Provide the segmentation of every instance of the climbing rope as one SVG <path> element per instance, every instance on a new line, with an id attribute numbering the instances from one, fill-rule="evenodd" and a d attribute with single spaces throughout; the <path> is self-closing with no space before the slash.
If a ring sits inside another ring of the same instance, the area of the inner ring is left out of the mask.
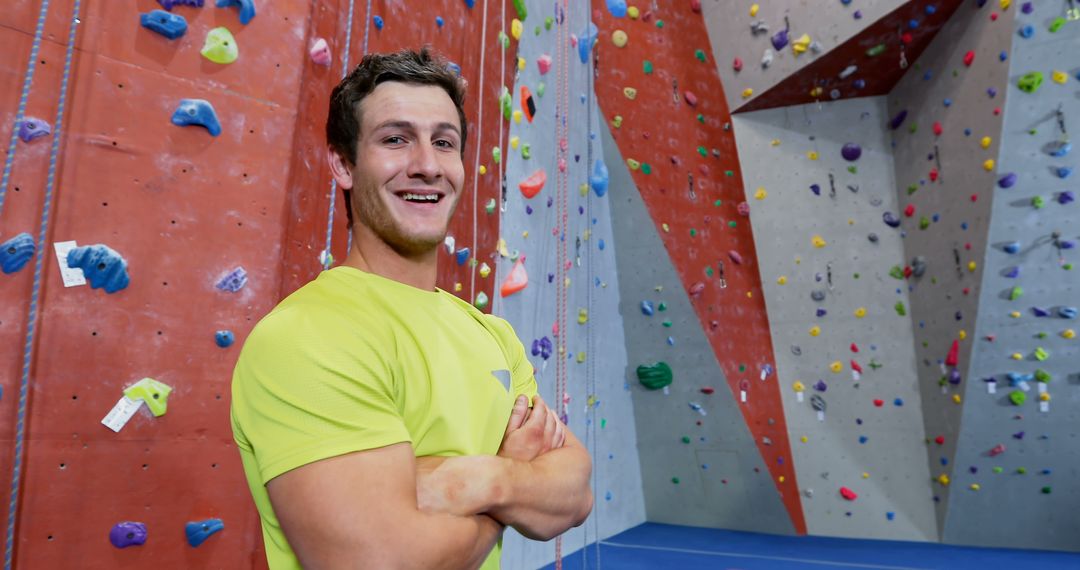
<path id="1" fill-rule="evenodd" d="M 42 0 L 42 5 L 40 9 L 26 72 L 15 118 L 16 127 L 12 129 L 7 155 L 0 184 L 0 214 L 2 214 L 4 202 L 17 147 L 18 131 L 18 126 L 24 118 L 25 110 L 32 84 L 38 54 L 42 37 L 49 0 Z"/>
<path id="2" fill-rule="evenodd" d="M 76 27 L 79 23 L 81 0 L 74 0 L 73 10 L 66 49 L 61 88 L 54 125 L 45 195 L 35 258 L 35 266 L 30 307 L 27 319 L 27 333 L 24 348 L 23 368 L 19 388 L 12 478 L 5 546 L 4 570 L 12 569 L 13 547 L 21 478 L 29 382 L 35 335 L 35 327 L 39 301 L 43 260 L 45 256 L 50 212 L 52 205 L 63 120 L 70 75 L 72 56 L 74 48 Z M 33 67 L 41 38 L 42 28 L 49 1 L 43 0 L 29 66 Z M 24 85 L 24 101 L 30 84 L 28 79 Z M 21 102 L 19 116 L 23 112 Z"/>
<path id="3" fill-rule="evenodd" d="M 594 92 L 594 75 L 596 71 L 599 46 L 594 46 L 592 55 L 586 67 L 586 93 L 588 100 L 586 107 L 586 127 L 589 132 L 587 136 L 586 171 L 592 168 L 594 157 L 592 130 L 593 126 L 593 110 L 596 102 Z M 586 443 L 591 452 L 593 468 L 592 477 L 592 491 L 594 499 L 598 493 L 598 456 L 599 438 L 597 423 L 596 401 L 589 400 L 586 430 Z M 590 325 L 586 330 L 587 339 L 586 398 L 595 398 L 596 388 L 595 356 L 597 353 L 593 333 Z M 586 305 L 589 316 L 594 315 L 594 293 L 597 286 L 593 256 L 594 243 L 590 241 L 586 246 L 587 281 Z M 592 517 L 596 557 L 596 567 L 600 569 L 600 545 L 599 516 L 594 501 L 594 507 Z M 593 228 L 593 192 L 586 191 L 586 210 L 588 227 Z M 587 569 L 588 524 L 583 529 L 583 541 L 582 554 L 583 568 Z M 586 9 L 586 30 L 592 22 Z"/>
<path id="4" fill-rule="evenodd" d="M 326 243 L 322 262 L 323 270 L 328 270 L 332 261 L 331 251 L 332 243 L 332 232 L 335 209 L 335 199 L 337 187 L 336 179 L 332 179 L 329 196 L 329 206 L 326 233 Z M 346 36 L 346 44 L 344 52 L 341 79 L 347 76 L 349 72 L 351 45 L 351 34 L 353 22 L 355 1 L 350 1 L 347 19 Z M 348 247 L 346 255 L 351 247 L 351 229 L 348 233 L 349 237 Z M 364 51 L 366 54 L 367 33 L 365 29 Z M 370 12 L 370 0 L 368 0 L 368 12 Z"/>
<path id="5" fill-rule="evenodd" d="M 477 150 L 475 157 L 473 172 L 472 213 L 472 239 L 470 252 L 473 257 L 469 264 L 470 283 L 469 290 L 469 299 L 471 303 L 475 303 L 476 299 L 475 287 L 477 267 L 475 260 L 479 258 L 477 247 L 477 232 L 478 228 L 477 215 L 480 157 L 482 150 L 482 125 L 485 97 L 481 94 L 479 98 L 476 130 L 477 136 Z M 483 7 L 481 42 L 487 42 L 487 28 L 488 0 L 484 0 Z M 485 57 L 486 49 L 480 49 L 479 90 L 484 86 Z"/>
<path id="6" fill-rule="evenodd" d="M 556 20 L 558 24 L 557 40 L 558 68 L 559 77 L 557 93 L 555 136 L 557 147 L 557 195 L 559 203 L 559 220 L 557 270 L 558 275 L 557 288 L 557 314 L 558 342 L 555 396 L 557 400 L 556 405 L 561 420 L 567 422 L 567 408 L 565 396 L 567 392 L 567 338 L 568 332 L 566 324 L 567 304 L 567 282 L 570 265 L 567 251 L 568 227 L 568 143 L 569 57 L 568 48 L 569 44 L 568 23 L 566 19 L 568 8 L 568 0 L 563 0 L 556 7 Z M 562 570 L 562 536 L 556 538 L 556 570 Z"/>

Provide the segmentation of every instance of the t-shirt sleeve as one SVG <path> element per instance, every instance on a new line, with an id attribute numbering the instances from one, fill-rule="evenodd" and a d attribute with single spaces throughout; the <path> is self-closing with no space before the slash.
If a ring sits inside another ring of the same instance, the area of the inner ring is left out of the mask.
<path id="1" fill-rule="evenodd" d="M 285 472 L 316 461 L 357 451 L 373 449 L 411 440 L 396 401 L 393 374 L 383 355 L 393 351 L 371 331 L 356 331 L 330 325 L 333 320 L 299 307 L 268 315 L 255 328 L 245 343 L 234 371 L 232 390 L 232 414 L 239 444 L 241 437 L 254 454 L 263 484 Z"/>
<path id="2" fill-rule="evenodd" d="M 531 406 L 532 399 L 537 393 L 538 387 L 535 379 L 533 366 L 527 357 L 524 346 L 509 322 L 504 319 L 488 315 L 492 326 L 499 333 L 499 339 L 511 370 L 512 384 L 515 398 L 523 394 L 529 397 Z"/>

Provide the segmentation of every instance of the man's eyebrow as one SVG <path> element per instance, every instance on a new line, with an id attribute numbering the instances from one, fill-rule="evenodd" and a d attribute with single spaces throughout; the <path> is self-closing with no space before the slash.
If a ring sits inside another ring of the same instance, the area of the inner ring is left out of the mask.
<path id="1" fill-rule="evenodd" d="M 387 120 L 375 127 L 374 131 L 386 129 L 398 129 L 415 131 L 416 127 L 412 122 L 404 120 Z M 460 137 L 461 133 L 458 126 L 449 122 L 439 122 L 435 128 L 435 132 L 451 130 Z"/>

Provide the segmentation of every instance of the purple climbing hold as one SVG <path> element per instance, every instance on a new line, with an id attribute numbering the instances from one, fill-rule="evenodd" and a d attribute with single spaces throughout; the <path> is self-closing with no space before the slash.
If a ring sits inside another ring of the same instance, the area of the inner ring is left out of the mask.
<path id="1" fill-rule="evenodd" d="M 17 131 L 19 136 L 23 142 L 28 143 L 35 139 L 51 134 L 51 128 L 49 124 L 41 119 L 25 116 L 23 120 L 19 121 Z"/>
<path id="2" fill-rule="evenodd" d="M 238 267 L 221 279 L 216 285 L 218 289 L 229 292 L 237 292 L 247 284 L 247 275 L 245 270 L 241 267 Z"/>
<path id="3" fill-rule="evenodd" d="M 1062 191 L 1058 196 L 1058 203 L 1064 205 L 1073 202 L 1075 199 L 1075 194 L 1071 191 Z"/>
<path id="4" fill-rule="evenodd" d="M 820 392 L 824 392 L 827 390 L 827 386 L 824 382 L 823 380 L 818 380 L 813 386 L 814 389 Z"/>
<path id="5" fill-rule="evenodd" d="M 171 11 L 174 6 L 181 5 L 195 7 L 203 7 L 204 3 L 204 0 L 158 0 L 159 4 L 167 11 Z"/>
<path id="6" fill-rule="evenodd" d="M 882 216 L 884 223 L 889 226 L 895 228 L 899 227 L 901 220 L 896 215 L 891 212 L 885 211 Z"/>
<path id="7" fill-rule="evenodd" d="M 811 190 L 815 195 L 820 196 L 821 192 L 821 187 L 817 184 L 813 184 L 809 186 Z"/>
<path id="8" fill-rule="evenodd" d="M 854 162 L 860 158 L 862 151 L 861 146 L 856 143 L 849 142 L 844 144 L 841 150 L 841 153 L 844 159 L 850 162 Z"/>
<path id="9" fill-rule="evenodd" d="M 526 213 L 527 215 L 531 215 L 533 212 L 531 205 L 526 205 Z"/>
<path id="10" fill-rule="evenodd" d="M 771 38 L 771 42 L 775 50 L 779 51 L 783 49 L 789 42 L 788 37 L 788 29 L 784 29 L 776 32 Z"/>
<path id="11" fill-rule="evenodd" d="M 1021 8 L 1022 13 L 1027 14 L 1028 14 L 1032 13 L 1033 9 L 1033 3 L 1031 2 L 1024 2 Z"/>
<path id="12" fill-rule="evenodd" d="M 1017 180 L 1017 174 L 1010 172 L 1001 177 L 998 181 L 998 185 L 1000 188 L 1007 189 L 1012 187 L 1016 184 Z"/>
<path id="13" fill-rule="evenodd" d="M 110 542 L 117 548 L 125 548 L 131 546 L 139 546 L 145 544 L 147 537 L 147 529 L 145 523 L 125 521 L 117 524 L 110 530 L 109 537 Z"/>
<path id="14" fill-rule="evenodd" d="M 1047 317 L 1051 314 L 1048 310 L 1038 307 L 1032 307 L 1031 309 L 1034 316 L 1039 317 Z"/>
<path id="15" fill-rule="evenodd" d="M 908 115 L 908 111 L 905 109 L 896 114 L 890 121 L 890 128 L 894 130 L 898 129 L 903 123 Z"/>
<path id="16" fill-rule="evenodd" d="M 553 349 L 553 345 L 551 340 L 546 336 L 539 339 L 534 339 L 531 352 L 533 356 L 541 356 L 545 361 L 549 358 Z"/>
<path id="17" fill-rule="evenodd" d="M 1006 271 L 1004 274 L 1005 277 L 1010 278 L 1016 278 L 1020 275 L 1020 270 L 1019 266 L 1014 266 Z"/>
<path id="18" fill-rule="evenodd" d="M 950 372 L 948 376 L 948 382 L 954 385 L 960 384 L 961 380 L 961 376 L 960 371 L 954 368 Z"/>

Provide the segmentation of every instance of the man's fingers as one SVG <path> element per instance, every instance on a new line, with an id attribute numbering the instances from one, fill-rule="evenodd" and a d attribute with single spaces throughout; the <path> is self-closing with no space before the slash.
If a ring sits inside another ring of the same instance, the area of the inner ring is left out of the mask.
<path id="1" fill-rule="evenodd" d="M 541 398 L 537 396 L 534 401 L 534 405 L 529 415 L 529 422 L 533 425 L 537 425 L 542 429 L 547 416 L 548 409 Z"/>
<path id="2" fill-rule="evenodd" d="M 565 441 L 565 432 L 566 428 L 564 424 L 556 418 L 556 429 L 555 438 L 551 449 L 557 449 L 562 447 Z"/>
<path id="3" fill-rule="evenodd" d="M 521 395 L 517 399 L 513 408 L 512 413 L 507 425 L 506 434 L 521 427 L 524 422 L 529 409 L 527 404 L 529 399 L 525 396 Z"/>

